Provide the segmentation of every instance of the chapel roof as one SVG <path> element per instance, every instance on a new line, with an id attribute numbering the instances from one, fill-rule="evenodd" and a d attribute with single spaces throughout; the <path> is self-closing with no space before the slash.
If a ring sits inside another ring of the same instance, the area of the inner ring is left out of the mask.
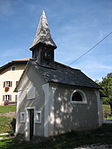
<path id="1" fill-rule="evenodd" d="M 43 44 L 49 46 L 51 46 L 55 49 L 57 47 L 51 36 L 50 30 L 48 26 L 47 17 L 46 19 L 45 11 L 43 10 L 40 20 L 36 33 L 34 40 L 30 48 L 31 51 L 33 47 L 34 49 L 34 47 L 39 44 Z"/>
<path id="2" fill-rule="evenodd" d="M 38 71 L 45 80 L 47 82 L 59 83 L 69 85 L 78 86 L 85 87 L 96 88 L 100 88 L 98 84 L 96 83 L 82 72 L 78 69 L 75 69 L 70 67 L 57 62 L 54 62 L 54 65 L 50 66 L 44 66 L 40 65 L 35 61 L 31 61 L 32 64 Z"/>

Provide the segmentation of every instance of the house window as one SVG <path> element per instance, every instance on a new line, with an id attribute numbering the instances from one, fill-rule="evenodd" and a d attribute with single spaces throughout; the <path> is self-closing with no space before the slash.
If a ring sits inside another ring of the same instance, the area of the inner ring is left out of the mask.
<path id="1" fill-rule="evenodd" d="M 35 122 L 37 123 L 41 123 L 41 111 L 35 111 Z"/>
<path id="2" fill-rule="evenodd" d="M 23 123 L 25 122 L 25 112 L 20 112 L 20 122 Z"/>
<path id="3" fill-rule="evenodd" d="M 18 95 L 15 95 L 15 101 L 17 101 L 17 99 Z"/>
<path id="4" fill-rule="evenodd" d="M 10 95 L 3 95 L 3 101 L 11 101 L 12 96 Z"/>
<path id="5" fill-rule="evenodd" d="M 80 90 L 76 90 L 72 92 L 74 93 L 71 94 L 71 102 L 74 103 L 87 103 L 87 101 L 86 96 L 84 92 Z"/>
<path id="6" fill-rule="evenodd" d="M 17 86 L 19 81 L 16 81 L 16 86 Z"/>
<path id="7" fill-rule="evenodd" d="M 12 66 L 11 69 L 13 71 L 17 70 L 16 69 L 16 66 Z"/>
<path id="8" fill-rule="evenodd" d="M 3 87 L 12 87 L 12 81 L 4 81 L 3 83 Z"/>

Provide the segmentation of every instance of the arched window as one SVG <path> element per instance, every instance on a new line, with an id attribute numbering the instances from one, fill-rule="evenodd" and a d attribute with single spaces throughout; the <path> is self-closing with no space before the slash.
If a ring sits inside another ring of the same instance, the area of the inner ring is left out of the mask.
<path id="1" fill-rule="evenodd" d="M 74 103 L 87 103 L 86 96 L 84 92 L 82 91 L 77 89 L 76 91 L 75 89 L 71 95 L 71 102 Z"/>

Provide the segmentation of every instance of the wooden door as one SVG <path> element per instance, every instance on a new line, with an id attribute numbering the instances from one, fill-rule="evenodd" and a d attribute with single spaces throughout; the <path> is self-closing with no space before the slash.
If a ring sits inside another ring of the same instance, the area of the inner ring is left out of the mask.
<path id="1" fill-rule="evenodd" d="M 34 134 L 34 109 L 30 109 L 29 112 L 29 123 L 30 135 L 30 140 L 31 140 Z"/>

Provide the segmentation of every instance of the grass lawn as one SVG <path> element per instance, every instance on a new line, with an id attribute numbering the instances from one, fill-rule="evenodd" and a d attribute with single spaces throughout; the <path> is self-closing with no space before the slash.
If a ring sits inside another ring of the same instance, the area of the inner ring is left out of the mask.
<path id="1" fill-rule="evenodd" d="M 11 131 L 12 131 L 12 128 L 11 124 L 12 118 L 3 116 L 0 116 L 0 133 L 5 133 Z"/>
<path id="2" fill-rule="evenodd" d="M 16 138 L 5 140 L 0 141 L 0 149 L 30 149 L 28 148 L 35 149 L 60 149 L 65 148 L 69 149 L 82 146 L 84 145 L 95 144 L 105 144 L 112 145 L 112 124 L 106 124 L 96 130 L 85 132 L 73 132 L 61 135 L 54 137 L 50 137 L 50 138 L 45 141 L 47 142 L 42 142 L 38 144 L 31 143 L 25 142 L 20 142 L 15 139 Z"/>
<path id="3" fill-rule="evenodd" d="M 15 112 L 16 110 L 16 106 L 14 105 L 9 105 L 5 106 L 0 106 L 0 113 L 2 113 Z"/>
<path id="4" fill-rule="evenodd" d="M 9 105 L 5 106 L 0 106 L 0 115 L 1 113 L 0 118 L 0 133 L 4 133 L 8 132 L 13 131 L 12 128 L 11 124 L 13 117 L 12 115 L 12 117 L 8 117 L 5 113 L 14 112 L 16 111 L 16 106 L 14 105 Z"/>
<path id="5" fill-rule="evenodd" d="M 104 119 L 107 120 L 112 120 L 112 116 L 110 116 L 111 112 L 110 110 L 110 106 L 105 104 L 103 104 L 103 111 Z"/>

